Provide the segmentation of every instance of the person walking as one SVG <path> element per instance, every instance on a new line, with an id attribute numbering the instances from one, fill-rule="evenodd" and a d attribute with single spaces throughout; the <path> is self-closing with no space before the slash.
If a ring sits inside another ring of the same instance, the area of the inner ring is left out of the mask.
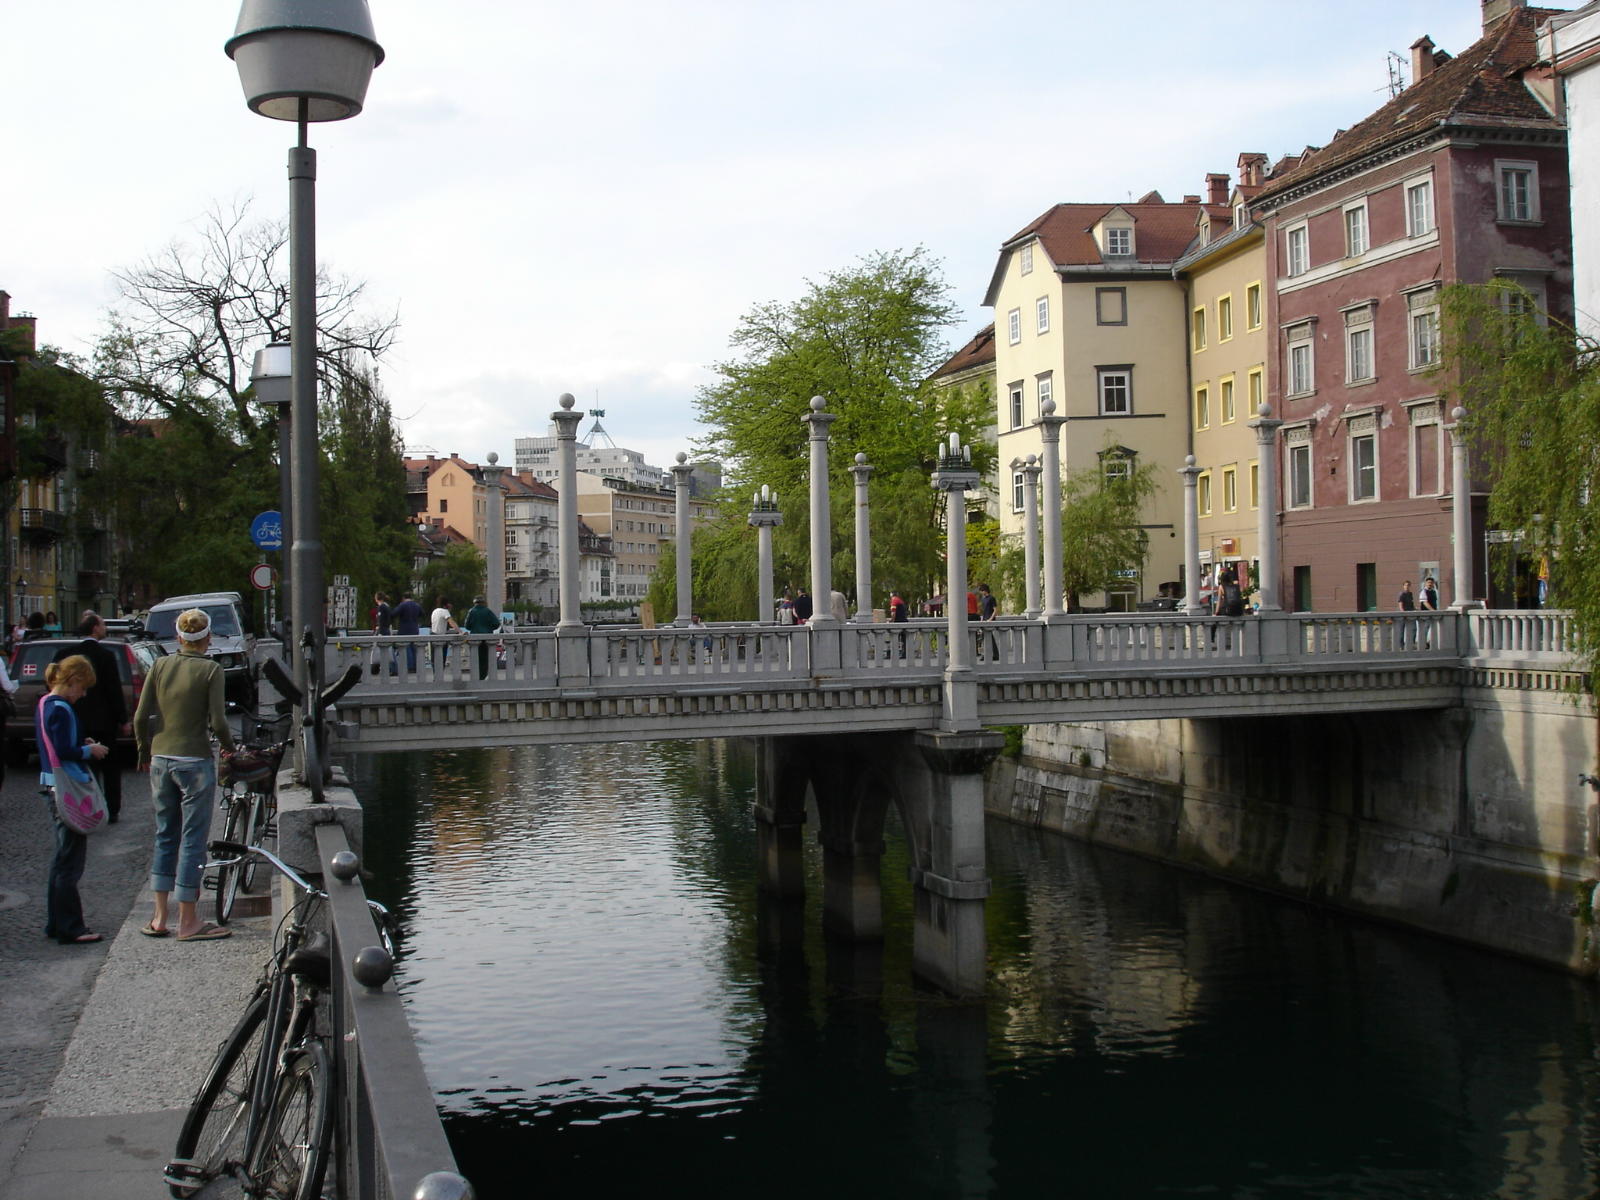
<path id="1" fill-rule="evenodd" d="M 465 630 L 471 634 L 493 634 L 499 629 L 499 620 L 487 606 L 484 597 L 480 595 L 474 598 L 474 602 L 465 619 Z M 489 646 L 488 642 L 480 642 L 477 647 L 478 678 L 482 679 L 487 677 Z"/>
<path id="2" fill-rule="evenodd" d="M 992 622 L 997 618 L 998 604 L 987 583 L 979 583 L 978 588 L 978 619 L 982 622 Z M 988 654 L 998 659 L 998 643 L 994 630 L 985 631 Z M 977 647 L 980 660 L 985 656 L 985 638 L 981 636 Z"/>
<path id="3" fill-rule="evenodd" d="M 909 619 L 909 608 L 907 603 L 897 591 L 891 592 L 888 608 L 890 623 L 907 624 Z M 906 631 L 900 631 L 898 637 L 899 657 L 903 659 L 906 655 Z"/>
<path id="4" fill-rule="evenodd" d="M 1418 598 L 1418 606 L 1419 610 L 1437 612 L 1439 609 L 1439 597 L 1436 580 L 1432 576 L 1424 577 L 1421 593 Z M 1424 647 L 1431 647 L 1436 622 L 1426 621 L 1422 628 L 1422 639 Z"/>
<path id="5" fill-rule="evenodd" d="M 795 598 L 794 603 L 794 611 L 797 623 L 802 624 L 806 623 L 813 614 L 813 601 L 806 589 L 802 587 Z"/>
<path id="6" fill-rule="evenodd" d="M 1408 580 L 1403 581 L 1402 588 L 1397 597 L 1397 606 L 1400 611 L 1407 612 L 1416 611 L 1416 598 L 1412 588 L 1412 581 Z M 1401 619 L 1398 623 L 1398 644 L 1402 649 L 1406 646 L 1411 627 L 1415 623 L 1413 619 Z"/>
<path id="7" fill-rule="evenodd" d="M 448 599 L 441 595 L 436 598 L 436 606 L 430 617 L 430 633 L 435 636 L 444 636 L 453 631 L 459 632 L 460 627 L 452 615 Z M 442 666 L 448 669 L 450 658 L 450 645 L 445 645 L 442 652 Z M 430 647 L 430 663 L 434 652 Z"/>
<path id="8" fill-rule="evenodd" d="M 211 621 L 204 611 L 192 608 L 180 614 L 177 621 L 178 653 L 157 659 L 147 675 L 133 719 L 139 771 L 149 770 L 156 823 L 150 885 L 154 896 L 154 914 L 141 931 L 149 937 L 165 937 L 171 931 L 169 898 L 175 891 L 178 904 L 177 941 L 225 939 L 231 930 L 199 921 L 197 906 L 215 800 L 216 768 L 210 741 L 213 735 L 230 754 L 236 745 L 226 720 L 223 667 L 206 655 L 211 639 Z"/>
<path id="9" fill-rule="evenodd" d="M 101 615 L 91 609 L 81 614 L 76 633 L 84 640 L 73 646 L 64 646 L 55 653 L 54 661 L 61 661 L 76 653 L 89 661 L 95 677 L 94 682 L 73 706 L 82 733 L 105 746 L 107 752 L 90 765 L 105 795 L 109 823 L 118 823 L 122 800 L 121 763 L 116 747 L 118 740 L 132 732 L 117 653 L 101 643 L 108 630 Z"/>
<path id="10" fill-rule="evenodd" d="M 421 607 L 408 592 L 403 597 L 401 603 L 394 608 L 392 616 L 396 635 L 413 638 L 419 636 L 422 617 Z M 417 645 L 413 642 L 407 645 L 407 672 L 415 674 L 417 663 Z"/>
<path id="11" fill-rule="evenodd" d="M 62 771 L 84 782 L 90 777 L 86 764 L 105 758 L 106 746 L 81 737 L 73 706 L 95 682 L 95 672 L 86 658 L 74 654 L 61 661 L 48 664 L 45 673 L 46 695 L 42 697 L 35 719 L 36 737 L 41 748 L 48 742 Z M 55 849 L 47 881 L 45 935 L 66 946 L 101 942 L 102 935 L 89 929 L 84 920 L 79 886 L 86 860 L 87 838 L 63 822 L 57 812 L 52 792 L 55 782 L 48 751 L 42 754 L 39 781 L 54 825 Z"/>

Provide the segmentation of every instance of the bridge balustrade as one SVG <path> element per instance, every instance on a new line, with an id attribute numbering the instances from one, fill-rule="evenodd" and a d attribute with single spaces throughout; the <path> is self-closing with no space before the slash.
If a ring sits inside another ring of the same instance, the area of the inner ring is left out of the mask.
<path id="1" fill-rule="evenodd" d="M 1513 654 L 1574 658 L 1582 649 L 1571 614 L 1560 610 L 1477 610 L 1470 613 L 1470 632 L 1472 647 L 1479 655 Z"/>

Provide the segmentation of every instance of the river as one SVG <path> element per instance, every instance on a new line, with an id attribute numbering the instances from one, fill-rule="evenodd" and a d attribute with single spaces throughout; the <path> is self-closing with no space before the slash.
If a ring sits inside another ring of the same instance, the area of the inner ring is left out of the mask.
<path id="1" fill-rule="evenodd" d="M 820 850 L 808 849 L 808 905 L 772 905 L 757 893 L 753 753 L 745 742 L 545 747 L 373 756 L 356 761 L 374 895 L 397 908 L 406 929 L 398 982 L 460 1166 L 484 1196 L 615 1194 L 631 1187 L 669 1195 L 1012 1197 L 1588 1197 L 1600 1189 L 1600 1009 L 1593 985 L 1483 952 L 1373 924 L 997 821 L 990 821 L 989 977 L 985 1003 L 955 1003 L 910 978 L 911 902 L 903 841 L 892 817 L 884 863 L 885 940 L 878 946 L 839 945 L 820 929 Z"/>

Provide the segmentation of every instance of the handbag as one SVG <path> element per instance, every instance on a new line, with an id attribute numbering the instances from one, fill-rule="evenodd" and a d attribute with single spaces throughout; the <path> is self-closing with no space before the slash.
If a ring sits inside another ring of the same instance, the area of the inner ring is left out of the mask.
<path id="1" fill-rule="evenodd" d="M 37 723 L 41 741 L 48 757 L 54 782 L 52 789 L 56 815 L 69 828 L 84 836 L 106 825 L 109 815 L 104 795 L 98 781 L 90 771 L 87 779 L 79 779 L 64 769 L 49 737 L 45 736 L 44 706 L 52 697 L 48 691 L 40 700 Z"/>

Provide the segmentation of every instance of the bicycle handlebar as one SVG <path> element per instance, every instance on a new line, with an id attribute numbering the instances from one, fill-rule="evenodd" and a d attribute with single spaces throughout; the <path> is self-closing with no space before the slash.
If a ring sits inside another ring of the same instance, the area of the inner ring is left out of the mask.
<path id="1" fill-rule="evenodd" d="M 309 895 L 321 897 L 327 894 L 308 882 L 296 871 L 274 853 L 258 845 L 249 845 L 217 839 L 210 842 L 208 848 L 212 855 L 220 856 L 207 863 L 207 867 L 231 865 L 242 860 L 253 853 L 263 858 L 288 878 L 301 890 Z"/>

